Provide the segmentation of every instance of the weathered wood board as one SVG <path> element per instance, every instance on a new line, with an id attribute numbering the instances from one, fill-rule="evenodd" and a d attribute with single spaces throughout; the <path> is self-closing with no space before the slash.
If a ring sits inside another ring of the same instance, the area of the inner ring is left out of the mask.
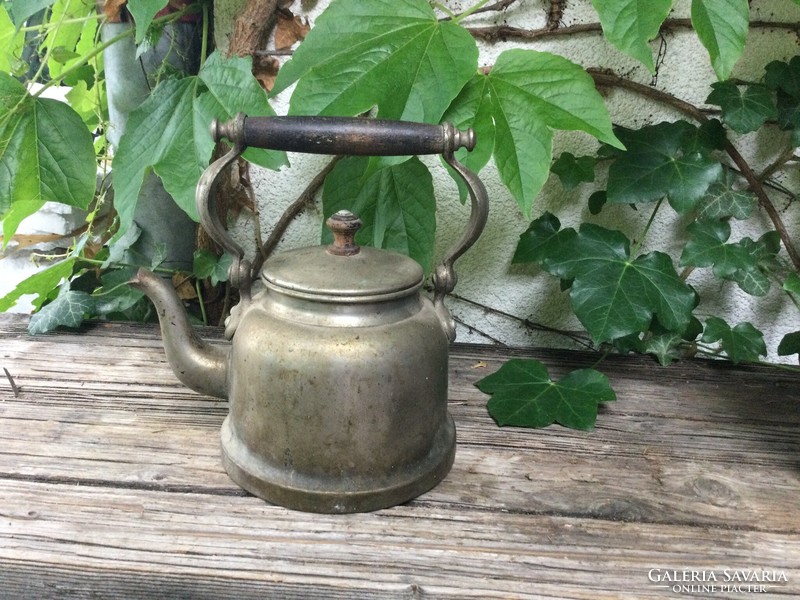
<path id="1" fill-rule="evenodd" d="M 531 356 L 547 362 L 554 376 L 596 362 L 595 355 L 551 350 L 515 350 L 456 345 L 451 354 L 450 408 L 458 429 L 457 459 L 449 477 L 435 489 L 409 504 L 368 514 L 336 516 L 304 514 L 272 506 L 238 489 L 221 469 L 218 433 L 227 405 L 186 390 L 168 370 L 155 326 L 97 323 L 75 332 L 28 337 L 25 319 L 0 314 L 0 367 L 6 367 L 17 389 L 0 372 L 0 598 L 62 599 L 67 598 L 582 598 L 800 598 L 800 376 L 780 369 L 689 360 L 664 370 L 644 357 L 609 357 L 603 366 L 619 398 L 602 408 L 595 432 L 575 432 L 556 426 L 543 430 L 498 428 L 485 411 L 486 397 L 472 385 L 511 356 Z M 655 582 L 656 575 L 675 570 L 718 581 Z M 724 581 L 728 577 L 740 578 L 743 571 L 765 571 L 779 582 Z M 204 335 L 219 338 L 219 330 L 206 329 Z"/>

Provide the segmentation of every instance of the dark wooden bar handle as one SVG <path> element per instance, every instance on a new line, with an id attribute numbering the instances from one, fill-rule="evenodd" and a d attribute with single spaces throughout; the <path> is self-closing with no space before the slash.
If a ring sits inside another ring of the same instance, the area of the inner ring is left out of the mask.
<path id="1" fill-rule="evenodd" d="M 245 146 L 306 153 L 342 155 L 396 156 L 446 153 L 464 147 L 470 150 L 474 147 L 475 137 L 472 130 L 460 131 L 449 124 L 437 125 L 422 123 L 350 117 L 318 117 L 296 116 L 252 117 L 238 116 L 226 123 L 212 122 L 212 136 L 216 142 L 224 138 L 234 143 L 241 143 Z"/>

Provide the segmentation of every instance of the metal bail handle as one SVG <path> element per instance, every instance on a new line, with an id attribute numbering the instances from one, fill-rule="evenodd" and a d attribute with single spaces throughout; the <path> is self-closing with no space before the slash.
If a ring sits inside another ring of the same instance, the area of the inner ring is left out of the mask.
<path id="1" fill-rule="evenodd" d="M 214 120 L 210 132 L 216 143 L 225 138 L 233 143 L 232 150 L 210 165 L 201 177 L 196 193 L 196 202 L 202 225 L 213 239 L 235 258 L 230 270 L 230 282 L 239 289 L 243 300 L 248 302 L 253 276 L 250 263 L 244 258 L 244 251 L 230 236 L 211 205 L 213 188 L 218 177 L 248 146 L 269 149 L 309 153 L 345 155 L 394 156 L 440 154 L 466 184 L 471 200 L 471 213 L 466 230 L 460 239 L 447 253 L 432 275 L 434 287 L 434 305 L 450 340 L 455 338 L 455 327 L 452 317 L 443 302 L 445 296 L 453 290 L 457 281 L 454 262 L 469 249 L 481 235 L 488 216 L 488 196 L 485 188 L 478 176 L 456 160 L 454 152 L 460 148 L 473 149 L 476 141 L 473 130 L 460 131 L 449 123 L 439 125 L 398 121 L 348 117 L 315 117 L 293 116 L 271 117 L 247 117 L 241 113 L 225 124 Z"/>

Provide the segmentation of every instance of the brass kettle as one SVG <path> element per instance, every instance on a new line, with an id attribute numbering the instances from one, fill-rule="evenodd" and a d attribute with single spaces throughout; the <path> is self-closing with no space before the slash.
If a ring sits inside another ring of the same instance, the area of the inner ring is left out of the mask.
<path id="1" fill-rule="evenodd" d="M 195 391 L 230 400 L 221 435 L 223 464 L 230 477 L 243 488 L 272 503 L 310 512 L 341 513 L 369 511 L 402 503 L 428 491 L 446 476 L 455 458 L 455 426 L 447 410 L 448 345 L 455 335 L 454 323 L 442 300 L 457 284 L 453 263 L 477 240 L 486 222 L 488 207 L 486 191 L 479 179 L 454 158 L 455 149 L 475 147 L 473 131 L 458 132 L 453 126 L 337 117 L 237 117 L 228 123 L 211 125 L 214 138 L 231 140 L 233 149 L 206 169 L 198 185 L 196 198 L 202 224 L 214 240 L 234 256 L 229 278 L 242 297 L 225 325 L 231 348 L 210 345 L 196 336 L 171 285 L 143 268 L 130 283 L 149 296 L 157 308 L 168 361 L 180 380 Z M 273 256 L 255 273 L 240 247 L 229 237 L 210 201 L 216 179 L 248 146 L 325 154 L 374 155 L 441 154 L 465 182 L 471 198 L 471 215 L 466 232 L 433 272 L 434 300 L 420 294 L 424 270 L 411 258 L 389 251 L 356 245 L 354 236 L 361 223 L 355 215 L 342 210 L 326 222 L 334 234 L 334 244 L 293 250 Z M 265 289 L 251 295 L 253 277 L 260 276 Z"/>

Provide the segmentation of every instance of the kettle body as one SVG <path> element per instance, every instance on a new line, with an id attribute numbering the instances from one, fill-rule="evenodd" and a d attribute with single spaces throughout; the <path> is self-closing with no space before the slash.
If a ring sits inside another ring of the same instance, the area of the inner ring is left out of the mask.
<path id="1" fill-rule="evenodd" d="M 366 511 L 402 503 L 432 488 L 448 473 L 455 453 L 455 427 L 447 409 L 448 367 L 448 340 L 430 300 L 415 293 L 399 298 L 353 305 L 344 311 L 341 305 L 296 298 L 267 288 L 256 296 L 241 321 L 232 342 L 229 388 L 230 411 L 222 427 L 223 460 L 227 473 L 243 488 L 271 502 L 307 511 L 332 513 Z"/>

